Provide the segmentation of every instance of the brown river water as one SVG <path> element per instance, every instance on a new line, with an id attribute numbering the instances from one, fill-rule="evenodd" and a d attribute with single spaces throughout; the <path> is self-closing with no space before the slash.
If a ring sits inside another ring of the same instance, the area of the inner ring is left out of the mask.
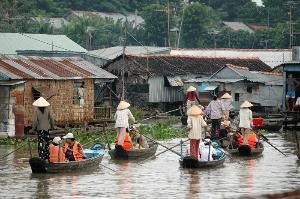
<path id="1" fill-rule="evenodd" d="M 262 157 L 254 158 L 237 158 L 244 166 L 241 165 L 228 159 L 222 167 L 212 169 L 196 170 L 180 169 L 177 155 L 170 152 L 165 153 L 140 165 L 135 162 L 116 162 L 111 160 L 107 153 L 101 163 L 119 172 L 115 173 L 101 166 L 93 170 L 74 173 L 62 174 L 32 174 L 29 165 L 25 160 L 29 155 L 27 150 L 16 152 L 0 162 L 0 198 L 116 198 L 124 199 L 131 198 L 243 198 L 247 196 L 254 196 L 267 193 L 272 193 L 292 190 L 296 188 L 300 187 L 300 166 L 295 155 L 293 154 L 295 145 L 279 134 L 268 134 L 268 137 L 273 144 L 286 153 L 289 157 L 285 157 L 265 143 L 265 150 Z M 13 147 L 0 146 L 0 155 L 6 154 L 14 149 Z M 161 142 L 166 145 L 171 146 L 179 143 L 179 139 Z M 165 148 L 159 147 L 158 152 Z M 175 150 L 180 151 L 179 147 Z"/>

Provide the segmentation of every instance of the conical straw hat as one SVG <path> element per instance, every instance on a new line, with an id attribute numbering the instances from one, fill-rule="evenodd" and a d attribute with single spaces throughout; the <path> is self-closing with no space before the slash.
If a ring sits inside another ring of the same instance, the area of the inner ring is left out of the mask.
<path id="1" fill-rule="evenodd" d="M 250 101 L 245 101 L 241 106 L 241 108 L 248 108 L 253 106 L 254 105 L 249 102 Z"/>
<path id="2" fill-rule="evenodd" d="M 131 106 L 130 105 L 129 103 L 125 101 L 121 101 L 118 106 L 117 109 L 117 110 L 121 110 L 126 109 Z"/>
<path id="3" fill-rule="evenodd" d="M 33 106 L 40 107 L 45 107 L 50 106 L 49 102 L 48 102 L 42 97 L 40 97 L 40 98 L 35 101 L 34 100 Z"/>
<path id="4" fill-rule="evenodd" d="M 202 111 L 198 106 L 194 105 L 189 109 L 188 108 L 187 114 L 190 116 L 194 116 L 201 115 Z"/>
<path id="5" fill-rule="evenodd" d="M 197 89 L 195 87 L 191 86 L 187 89 L 187 92 L 196 91 Z"/>
<path id="6" fill-rule="evenodd" d="M 226 93 L 220 98 L 223 99 L 229 99 L 233 97 L 229 94 L 227 93 Z"/>

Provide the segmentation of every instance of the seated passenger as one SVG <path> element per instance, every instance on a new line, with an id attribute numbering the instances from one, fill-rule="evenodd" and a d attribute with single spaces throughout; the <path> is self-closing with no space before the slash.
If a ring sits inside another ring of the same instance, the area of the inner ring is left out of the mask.
<path id="1" fill-rule="evenodd" d="M 65 156 L 64 158 L 64 153 L 60 145 L 61 141 L 61 138 L 59 137 L 55 137 L 52 142 L 49 146 L 50 162 L 64 162 Z"/>
<path id="2" fill-rule="evenodd" d="M 209 139 L 205 139 L 204 142 L 201 142 L 200 147 L 200 161 L 211 161 L 213 160 L 213 156 L 216 156 L 217 154 L 216 150 L 214 148 L 211 144 L 211 140 Z"/>
<path id="3" fill-rule="evenodd" d="M 123 150 L 128 150 L 132 149 L 132 142 L 127 128 L 126 131 L 124 138 L 124 141 L 122 147 L 125 149 Z M 119 141 L 118 136 L 117 134 L 116 141 L 116 145 L 118 145 L 118 139 Z"/>
<path id="4" fill-rule="evenodd" d="M 256 144 L 258 140 L 257 141 L 257 137 L 255 133 L 256 132 L 250 132 L 249 136 L 248 137 L 248 145 L 252 148 L 256 148 Z"/>
<path id="5" fill-rule="evenodd" d="M 144 136 L 137 132 L 137 130 L 135 126 L 132 126 L 131 130 L 132 136 L 132 142 L 134 146 L 136 146 L 141 147 L 146 149 L 150 147 L 149 146 L 147 140 Z"/>
<path id="6" fill-rule="evenodd" d="M 67 135 L 63 137 L 66 141 L 65 145 L 64 146 L 64 150 L 65 158 L 69 161 L 78 161 L 82 160 L 86 158 L 82 147 L 79 142 L 76 141 L 73 134 L 72 133 L 68 133 Z"/>

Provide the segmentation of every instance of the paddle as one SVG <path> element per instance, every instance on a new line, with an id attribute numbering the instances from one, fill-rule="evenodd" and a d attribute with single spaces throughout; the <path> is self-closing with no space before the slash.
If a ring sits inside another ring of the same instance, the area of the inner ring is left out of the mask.
<path id="1" fill-rule="evenodd" d="M 261 133 L 259 134 L 256 133 L 257 135 L 262 137 L 264 141 L 274 148 L 276 150 L 285 156 L 288 156 L 285 154 L 276 147 L 271 143 L 269 141 L 267 137 L 266 137 L 262 134 Z"/>
<path id="2" fill-rule="evenodd" d="M 156 143 L 161 146 L 174 153 L 178 155 L 179 156 L 181 156 L 181 154 L 164 145 L 147 136 L 145 135 L 143 135 L 143 136 L 152 141 L 155 143 Z"/>
<path id="3" fill-rule="evenodd" d="M 158 156 L 170 150 L 168 149 L 165 150 L 161 152 L 151 156 L 145 159 L 139 163 L 138 164 L 140 165 L 146 161 L 153 158 Z M 173 146 L 169 148 L 172 149 L 180 145 L 185 142 L 189 141 L 189 139 L 188 139 L 184 141 L 182 141 L 178 144 L 177 144 Z"/>
<path id="4" fill-rule="evenodd" d="M 110 170 L 116 173 L 117 171 L 109 167 L 102 164 L 102 163 L 98 163 L 105 168 Z"/>
<path id="5" fill-rule="evenodd" d="M 107 134 L 107 133 L 106 131 L 105 135 L 107 143 L 108 149 L 111 150 L 110 144 L 109 141 Z"/>

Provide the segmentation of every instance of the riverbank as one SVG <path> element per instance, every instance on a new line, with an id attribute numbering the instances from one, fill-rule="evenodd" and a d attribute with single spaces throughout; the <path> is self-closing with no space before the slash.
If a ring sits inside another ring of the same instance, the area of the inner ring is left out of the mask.
<path id="1" fill-rule="evenodd" d="M 156 120 L 151 124 L 141 124 L 137 129 L 142 133 L 152 136 L 153 139 L 158 140 L 174 139 L 175 138 L 184 137 L 185 135 L 182 129 L 175 128 L 171 127 L 178 122 L 176 118 L 173 118 L 165 120 Z M 95 130 L 95 128 L 79 126 L 75 128 L 66 128 L 66 133 L 70 132 L 73 133 L 78 141 L 83 144 L 85 143 L 89 143 L 94 141 L 102 143 L 115 143 L 116 133 L 113 127 L 109 127 L 104 131 L 99 130 Z M 0 145 L 10 145 L 21 146 L 27 144 L 29 139 L 30 139 L 34 147 L 36 144 L 36 138 L 32 138 L 32 136 L 29 137 L 19 138 L 8 138 L 0 139 Z"/>

